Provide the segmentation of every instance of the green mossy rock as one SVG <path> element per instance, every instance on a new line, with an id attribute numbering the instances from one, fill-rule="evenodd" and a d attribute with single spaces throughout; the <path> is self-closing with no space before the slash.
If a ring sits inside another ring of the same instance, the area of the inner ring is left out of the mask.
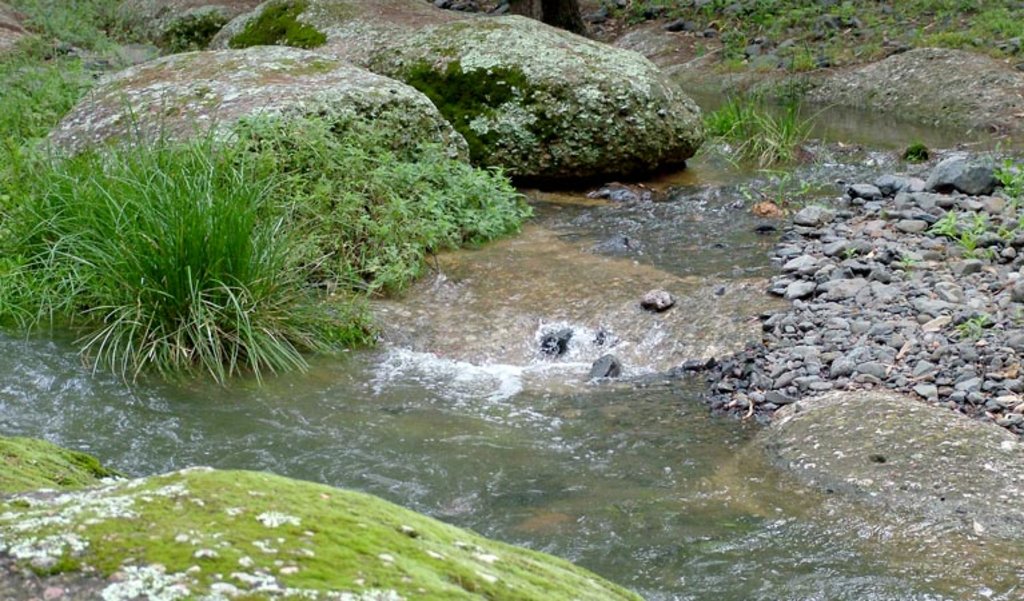
<path id="1" fill-rule="evenodd" d="M 133 599 L 142 592 L 152 599 L 258 599 L 285 598 L 396 601 L 403 599 L 520 601 L 601 600 L 640 600 L 637 596 L 563 560 L 492 541 L 367 495 L 261 473 L 217 471 L 199 468 L 149 478 L 117 481 L 89 489 L 57 493 L 20 494 L 0 501 L 0 555 L 49 574 L 77 573 L 88 579 L 78 585 L 92 590 L 97 599 Z"/>
<path id="2" fill-rule="evenodd" d="M 77 152 L 91 145 L 138 136 L 148 140 L 159 136 L 176 139 L 229 132 L 240 120 L 261 116 L 299 117 L 312 116 L 324 118 L 340 129 L 356 121 L 373 122 L 378 130 L 387 132 L 387 141 L 397 148 L 413 147 L 428 141 L 445 145 L 453 158 L 466 156 L 466 144 L 424 95 L 405 84 L 313 52 L 278 46 L 265 46 L 236 51 L 194 52 L 169 56 L 122 71 L 103 82 L 71 111 L 51 134 L 51 140 L 64 151 Z"/>
<path id="3" fill-rule="evenodd" d="M 10 437 L 0 437 L 0 494 L 17 493 L 46 488 L 71 488 L 95 485 L 103 478 L 117 475 L 102 467 L 98 460 L 87 454 L 64 449 L 42 440 Z"/>
<path id="4" fill-rule="evenodd" d="M 204 49 L 225 24 L 235 17 L 250 11 L 259 4 L 261 0 L 123 0 L 118 9 L 118 15 L 124 24 L 135 33 L 166 50 L 177 52 Z"/>
<path id="5" fill-rule="evenodd" d="M 419 0 L 386 0 L 380 3 L 363 0 L 308 0 L 297 20 L 325 34 L 326 42 L 319 50 L 405 82 L 424 92 L 467 141 L 475 164 L 501 167 L 514 176 L 543 179 L 588 178 L 645 172 L 684 161 L 695 153 L 704 139 L 699 108 L 677 85 L 668 80 L 654 64 L 636 53 L 607 46 L 523 17 L 464 17 L 438 10 Z M 226 26 L 213 44 L 232 46 L 260 15 L 287 0 L 273 0 Z"/>

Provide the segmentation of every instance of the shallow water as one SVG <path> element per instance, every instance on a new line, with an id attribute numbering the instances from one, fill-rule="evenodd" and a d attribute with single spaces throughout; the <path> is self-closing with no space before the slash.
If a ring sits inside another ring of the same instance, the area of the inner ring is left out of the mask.
<path id="1" fill-rule="evenodd" d="M 901 520 L 802 489 L 765 464 L 752 440 L 756 426 L 710 415 L 698 399 L 702 384 L 650 376 L 684 359 L 745 342 L 756 325 L 749 317 L 772 306 L 757 283 L 770 272 L 765 257 L 773 239 L 752 232 L 761 221 L 736 208 L 735 180 L 755 176 L 710 168 L 704 178 L 699 161 L 692 173 L 667 185 L 658 201 L 628 206 L 547 196 L 538 203 L 538 217 L 523 236 L 483 248 L 437 258 L 440 272 L 425 279 L 406 299 L 382 303 L 376 308 L 388 325 L 388 341 L 378 350 L 317 359 L 309 372 L 222 387 L 206 383 L 143 382 L 132 387 L 84 368 L 67 340 L 0 338 L 0 432 L 41 437 L 98 455 L 106 463 L 129 474 L 150 474 L 196 464 L 259 470 L 363 490 L 492 537 L 561 555 L 656 600 L 911 600 L 1020 598 L 1020 550 L 955 538 L 912 520 Z M 647 377 L 615 384 L 586 382 L 590 361 L 610 349 L 623 357 L 628 374 Z M 635 305 L 638 294 L 655 285 L 670 287 L 683 302 L 664 316 L 643 315 Z M 566 356 L 550 359 L 537 353 L 538 338 L 550 327 L 573 327 L 576 333 Z M 624 254 L 601 244 L 617 234 L 635 237 L 639 244 Z M 603 344 L 593 342 L 600 329 L 610 334 Z"/>

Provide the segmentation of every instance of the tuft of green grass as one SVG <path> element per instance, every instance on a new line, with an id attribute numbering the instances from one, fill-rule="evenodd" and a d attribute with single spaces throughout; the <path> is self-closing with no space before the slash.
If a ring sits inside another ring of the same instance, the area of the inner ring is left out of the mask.
<path id="1" fill-rule="evenodd" d="M 794 102 L 773 111 L 762 99 L 749 99 L 731 98 L 721 108 L 708 114 L 705 118 L 705 126 L 710 136 L 733 145 L 735 154 L 743 160 L 754 162 L 761 168 L 794 161 L 802 144 L 807 140 L 811 129 L 811 120 L 802 116 L 799 105 Z"/>
<path id="2" fill-rule="evenodd" d="M 61 448 L 42 440 L 0 436 L 0 463 L 3 467 L 0 471 L 0 493 L 5 495 L 47 488 L 79 488 L 97 484 L 100 479 L 119 475 L 103 467 L 97 459 L 87 454 Z"/>
<path id="3" fill-rule="evenodd" d="M 61 320 L 81 328 L 83 352 L 92 360 L 131 380 L 149 365 L 167 374 L 202 369 L 220 381 L 242 372 L 263 373 L 304 367 L 303 351 L 325 350 L 336 340 L 355 342 L 365 338 L 366 324 L 357 319 L 347 321 L 323 309 L 309 292 L 296 238 L 270 204 L 274 178 L 258 178 L 237 164 L 235 150 L 214 148 L 209 140 L 180 145 L 139 145 L 129 149 L 85 153 L 71 158 L 26 158 L 15 163 L 7 182 L 5 226 L 0 236 L 4 259 L 0 267 L 0 316 L 26 327 Z"/>
<path id="4" fill-rule="evenodd" d="M 31 30 L 41 34 L 48 41 L 58 41 L 63 44 L 94 51 L 104 51 L 112 48 L 115 39 L 123 38 L 127 33 L 118 13 L 120 0 L 9 0 L 7 3 L 27 17 L 27 24 Z"/>

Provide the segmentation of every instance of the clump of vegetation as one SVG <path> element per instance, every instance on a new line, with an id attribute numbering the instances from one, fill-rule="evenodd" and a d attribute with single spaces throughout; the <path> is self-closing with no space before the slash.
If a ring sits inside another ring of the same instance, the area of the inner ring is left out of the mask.
<path id="1" fill-rule="evenodd" d="M 484 241 L 515 230 L 530 211 L 499 171 L 481 171 L 449 158 L 441 147 L 424 146 L 402 154 L 390 149 L 369 125 L 336 133 L 327 122 L 316 120 L 254 121 L 241 125 L 233 145 L 216 145 L 212 142 L 139 144 L 127 150 L 96 151 L 69 158 L 39 156 L 32 152 L 11 151 L 7 168 L 0 176 L 0 318 L 25 328 L 62 323 L 80 330 L 84 355 L 129 379 L 151 366 L 166 374 L 202 370 L 221 380 L 238 373 L 260 374 L 304 367 L 303 353 L 368 343 L 372 332 L 358 297 L 370 293 L 400 289 L 420 273 L 427 253 Z"/>
<path id="2" fill-rule="evenodd" d="M 161 143 L 63 158 L 14 154 L 0 185 L 3 221 L 0 243 L 0 317 L 28 329 L 41 324 L 66 323 L 82 331 L 83 352 L 94 361 L 132 379 L 149 365 L 166 374 L 202 369 L 220 381 L 239 372 L 259 374 L 304 367 L 303 352 L 368 343 L 371 328 L 355 294 L 399 289 L 421 273 L 426 253 L 481 242 L 515 230 L 530 212 L 500 172 L 479 170 L 448 158 L 441 147 L 424 146 L 403 156 L 391 150 L 368 128 L 338 135 L 325 121 L 253 121 L 240 128 L 234 145 L 216 146 L 209 140 L 184 144 Z"/>
<path id="3" fill-rule="evenodd" d="M 242 31 L 231 38 L 229 46 L 236 49 L 262 45 L 284 45 L 308 49 L 322 46 L 327 40 L 326 35 L 314 27 L 299 22 L 298 17 L 306 10 L 308 3 L 304 0 L 281 0 L 265 7 L 257 17 L 248 23 Z"/>
<path id="4" fill-rule="evenodd" d="M 930 159 L 930 152 L 927 146 L 920 142 L 916 142 L 909 145 L 904 151 L 902 155 L 903 160 L 913 163 L 921 163 Z"/>
<path id="5" fill-rule="evenodd" d="M 735 154 L 741 159 L 754 162 L 761 168 L 794 161 L 798 156 L 799 149 L 809 136 L 812 124 L 811 120 L 802 116 L 799 105 L 791 103 L 776 109 L 761 99 L 747 99 L 731 98 L 721 108 L 708 114 L 705 118 L 705 126 L 710 136 L 733 145 Z"/>
<path id="6" fill-rule="evenodd" d="M 956 330 L 958 337 L 962 340 L 979 340 L 984 334 L 984 329 L 994 326 L 994 323 L 989 315 L 981 313 L 972 316 L 956 326 Z"/>

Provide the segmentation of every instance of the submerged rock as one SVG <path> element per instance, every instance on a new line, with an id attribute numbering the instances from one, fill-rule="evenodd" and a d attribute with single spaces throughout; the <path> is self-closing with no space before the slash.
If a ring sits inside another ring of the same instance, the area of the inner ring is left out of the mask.
<path id="1" fill-rule="evenodd" d="M 670 164 L 679 164 L 693 155 L 704 139 L 699 107 L 677 85 L 666 78 L 656 66 L 638 54 L 601 44 L 524 17 L 458 17 L 418 0 L 392 0 L 379 4 L 361 0 L 309 0 L 297 21 L 322 32 L 326 40 L 320 50 L 407 83 L 424 92 L 468 142 L 474 163 L 505 168 L 510 175 L 531 178 L 582 178 L 647 171 Z M 271 2 L 235 20 L 216 40 L 222 48 L 239 44 L 264 12 L 280 4 Z"/>
<path id="2" fill-rule="evenodd" d="M 25 598 L 41 584 L 54 581 L 73 598 L 135 599 L 229 598 L 263 599 L 292 598 L 397 601 L 402 599 L 585 600 L 640 600 L 635 595 L 561 559 L 495 542 L 367 495 L 263 473 L 223 471 L 197 468 L 142 479 L 109 481 L 93 488 L 20 494 L 0 500 L 0 569 L 12 561 L 21 566 L 46 566 L 44 578 L 3 577 L 0 590 L 7 598 Z M 67 574 L 79 575 L 69 582 Z"/>
<path id="3" fill-rule="evenodd" d="M 542 337 L 540 348 L 542 354 L 547 356 L 556 357 L 562 356 L 567 352 L 569 343 L 573 336 L 573 329 L 566 328 L 546 334 Z"/>
<path id="4" fill-rule="evenodd" d="M 51 140 L 65 150 L 76 152 L 95 144 L 138 136 L 148 139 L 164 136 L 174 139 L 201 136 L 214 129 L 218 132 L 228 131 L 242 119 L 263 116 L 327 118 L 340 129 L 356 121 L 370 121 L 386 125 L 379 130 L 390 133 L 392 145 L 407 147 L 429 141 L 447 145 L 451 154 L 465 156 L 465 141 L 451 128 L 425 96 L 405 84 L 313 52 L 285 47 L 261 47 L 238 51 L 196 52 L 169 56 L 122 71 L 105 81 L 70 112 L 51 135 Z"/>
<path id="5" fill-rule="evenodd" d="M 966 533 L 1024 540 L 1024 508 L 1017 502 L 1024 494 L 1024 449 L 1016 436 L 1000 428 L 961 416 L 891 392 L 834 392 L 819 398 L 805 400 L 777 412 L 774 424 L 761 435 L 761 442 L 774 462 L 809 485 L 924 519 L 928 522 Z M 934 390 L 922 388 L 917 394 L 931 396 Z"/>
<path id="6" fill-rule="evenodd" d="M 28 34 L 22 23 L 23 19 L 21 15 L 5 3 L 0 2 L 0 54 L 6 53 L 14 48 L 18 42 Z"/>
<path id="7" fill-rule="evenodd" d="M 126 26 L 133 32 L 165 49 L 175 52 L 205 49 L 221 28 L 238 15 L 250 11 L 260 4 L 259 0 L 124 0 L 118 8 L 118 15 Z"/>

